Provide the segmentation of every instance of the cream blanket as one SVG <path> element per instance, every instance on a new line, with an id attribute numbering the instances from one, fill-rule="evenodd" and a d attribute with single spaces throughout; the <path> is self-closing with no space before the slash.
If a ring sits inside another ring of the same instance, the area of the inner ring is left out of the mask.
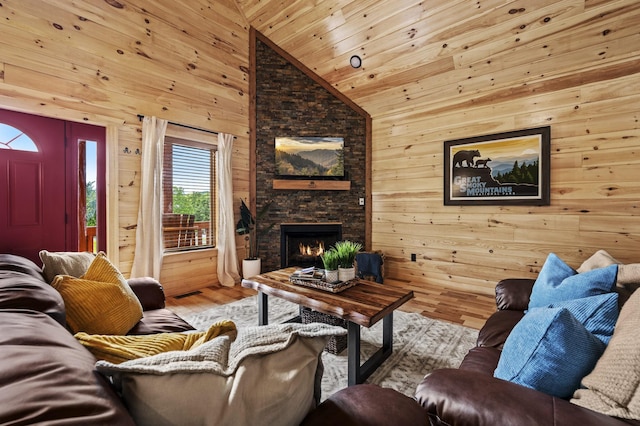
<path id="1" fill-rule="evenodd" d="M 320 399 L 320 384 L 323 372 L 321 354 L 329 336 L 346 334 L 345 328 L 314 323 L 310 324 L 286 324 L 241 328 L 237 330 L 237 335 L 223 334 L 190 350 L 166 352 L 117 364 L 101 361 L 96 364 L 97 370 L 108 377 L 122 396 L 137 425 L 214 425 L 219 426 L 266 425 L 291 426 L 299 424 Z"/>
<path id="2" fill-rule="evenodd" d="M 622 308 L 614 333 L 608 346 L 591 373 L 582 379 L 583 388 L 576 391 L 570 402 L 608 415 L 629 419 L 640 420 L 640 340 L 637 333 L 640 328 L 640 290 L 635 292 Z"/>
<path id="3" fill-rule="evenodd" d="M 636 290 L 622 308 L 612 337 L 605 351 L 590 374 L 582 379 L 582 388 L 576 391 L 570 402 L 608 415 L 629 419 L 640 420 L 640 340 L 637 333 L 640 328 L 640 290 Z M 618 263 L 617 285 L 633 292 L 640 284 L 640 264 L 622 264 L 604 250 L 599 250 L 583 263 L 577 271 L 582 272 Z"/>
<path id="4" fill-rule="evenodd" d="M 115 373 L 130 373 L 163 374 L 207 372 L 224 375 L 232 374 L 243 360 L 250 356 L 270 354 L 281 351 L 291 345 L 298 336 L 308 338 L 320 337 L 327 338 L 333 335 L 344 335 L 348 332 L 343 328 L 319 323 L 305 324 L 297 324 L 294 323 L 255 327 L 248 327 L 237 330 L 237 335 L 229 334 L 224 334 L 197 346 L 187 351 L 175 351 L 160 353 L 153 356 L 135 359 L 118 364 L 102 361 L 98 361 L 96 365 L 98 371 L 110 374 Z"/>

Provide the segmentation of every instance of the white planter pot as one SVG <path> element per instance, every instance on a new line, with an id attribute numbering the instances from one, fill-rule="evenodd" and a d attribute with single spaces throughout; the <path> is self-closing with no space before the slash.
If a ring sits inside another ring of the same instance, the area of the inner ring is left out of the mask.
<path id="1" fill-rule="evenodd" d="M 243 259 L 242 270 L 243 278 L 247 279 L 256 275 L 260 274 L 261 270 L 261 259 Z"/>
<path id="2" fill-rule="evenodd" d="M 355 269 L 354 267 L 348 268 L 343 268 L 339 267 L 338 270 L 338 277 L 340 281 L 348 281 L 355 278 Z"/>
<path id="3" fill-rule="evenodd" d="M 338 270 L 325 270 L 325 281 L 331 283 L 339 281 L 339 275 Z"/>

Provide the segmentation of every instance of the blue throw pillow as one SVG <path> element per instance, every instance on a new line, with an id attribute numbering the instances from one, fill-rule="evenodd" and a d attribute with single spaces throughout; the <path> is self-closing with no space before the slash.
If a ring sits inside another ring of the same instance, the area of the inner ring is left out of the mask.
<path id="1" fill-rule="evenodd" d="M 565 308 L 590 332 L 607 345 L 613 334 L 616 323 L 619 315 L 618 298 L 618 294 L 614 292 L 610 293 L 578 299 L 574 299 L 551 304 L 546 307 L 551 308 Z"/>
<path id="2" fill-rule="evenodd" d="M 554 253 L 550 253 L 547 258 L 533 286 L 528 308 L 543 307 L 556 302 L 587 297 L 611 292 L 615 286 L 618 265 L 611 265 L 604 268 L 600 268 L 579 274 L 560 259 Z"/>
<path id="3" fill-rule="evenodd" d="M 569 398 L 580 385 L 581 379 L 591 371 L 607 346 L 592 334 L 565 308 L 537 308 L 528 312 L 514 328 L 505 343 L 494 376 L 501 379 L 506 380 L 561 398 Z"/>

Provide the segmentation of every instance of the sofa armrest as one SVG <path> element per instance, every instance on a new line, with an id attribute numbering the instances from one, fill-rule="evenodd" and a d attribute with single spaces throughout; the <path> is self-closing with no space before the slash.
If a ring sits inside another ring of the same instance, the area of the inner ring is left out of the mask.
<path id="1" fill-rule="evenodd" d="M 522 426 L 533 425 L 566 425 L 573 424 L 583 426 L 596 425 L 600 426 L 629 425 L 624 421 L 572 404 L 568 401 L 481 373 L 455 369 L 441 369 L 429 374 L 417 388 L 416 399 L 428 413 L 433 425 L 517 425 Z"/>
<path id="2" fill-rule="evenodd" d="M 501 350 L 509 335 L 515 326 L 524 316 L 524 311 L 504 309 L 495 312 L 488 318 L 484 325 L 479 331 L 476 344 L 480 347 L 491 347 Z"/>
<path id="3" fill-rule="evenodd" d="M 151 277 L 142 277 L 140 278 L 132 278 L 127 281 L 129 285 L 138 298 L 144 311 L 165 308 L 165 294 L 162 286 L 158 281 Z"/>
<path id="4" fill-rule="evenodd" d="M 502 280 L 497 284 L 495 289 L 496 299 L 496 305 L 499 310 L 516 310 L 523 311 L 527 309 L 535 279 L 525 278 L 511 278 Z"/>

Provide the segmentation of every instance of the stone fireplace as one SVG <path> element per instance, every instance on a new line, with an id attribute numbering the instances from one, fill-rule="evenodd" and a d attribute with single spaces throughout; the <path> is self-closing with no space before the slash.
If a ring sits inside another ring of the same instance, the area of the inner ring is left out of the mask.
<path id="1" fill-rule="evenodd" d="M 281 255 L 281 268 L 292 266 L 305 267 L 314 266 L 320 268 L 324 268 L 320 256 L 324 251 L 342 239 L 342 225 L 339 223 L 285 223 L 280 225 L 281 239 L 280 249 Z"/>
<path id="2" fill-rule="evenodd" d="M 272 204 L 259 223 L 259 228 L 266 231 L 260 235 L 258 252 L 262 260 L 262 271 L 273 271 L 289 263 L 281 248 L 287 243 L 277 244 L 282 237 L 279 224 L 341 224 L 340 239 L 367 243 L 367 223 L 370 219 L 365 206 L 359 204 L 358 199 L 367 197 L 368 129 L 369 115 L 327 89 L 286 59 L 264 42 L 257 38 L 255 64 L 256 70 L 255 105 L 256 109 L 255 174 L 251 179 L 255 184 L 255 211 L 260 211 L 267 203 Z M 350 185 L 350 190 L 313 188 L 293 189 L 274 188 L 274 182 L 277 178 L 275 159 L 275 137 L 288 136 L 319 136 L 342 137 L 344 141 L 344 169 Z"/>

